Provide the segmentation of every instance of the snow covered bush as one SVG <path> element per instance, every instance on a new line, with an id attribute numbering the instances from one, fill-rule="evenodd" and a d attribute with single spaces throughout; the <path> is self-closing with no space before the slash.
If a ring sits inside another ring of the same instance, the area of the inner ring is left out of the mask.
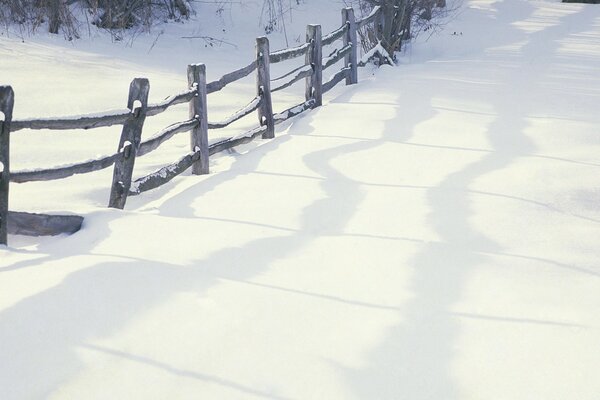
<path id="1" fill-rule="evenodd" d="M 16 24 L 23 30 L 33 32 L 41 26 L 47 26 L 48 32 L 56 34 L 62 31 L 68 39 L 77 38 L 79 29 L 84 23 L 74 16 L 82 11 L 86 22 L 107 29 L 127 29 L 137 26 L 149 27 L 157 21 L 175 20 L 188 17 L 191 11 L 187 0 L 163 0 L 159 1 L 147 0 L 0 0 L 0 23 L 7 27 Z"/>
<path id="2" fill-rule="evenodd" d="M 453 1 L 451 7 L 447 6 L 446 0 L 347 0 L 347 4 L 355 7 L 363 15 L 368 13 L 376 6 L 381 6 L 383 11 L 383 29 L 381 33 L 381 45 L 390 55 L 401 49 L 403 43 L 414 38 L 423 32 L 431 31 L 440 26 L 443 18 L 458 7 L 460 1 Z M 367 51 L 375 47 L 380 40 L 373 27 L 369 27 L 359 32 L 364 50 Z"/>

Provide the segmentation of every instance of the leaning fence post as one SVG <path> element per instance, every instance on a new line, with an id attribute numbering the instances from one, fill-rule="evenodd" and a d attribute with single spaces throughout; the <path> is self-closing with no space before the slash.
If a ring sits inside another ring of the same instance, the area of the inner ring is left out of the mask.
<path id="1" fill-rule="evenodd" d="M 190 142 L 192 152 L 200 151 L 200 159 L 192 165 L 192 174 L 196 175 L 209 174 L 209 157 L 208 134 L 207 101 L 206 74 L 206 68 L 204 64 L 196 64 L 194 65 L 188 65 L 187 75 L 190 88 L 195 88 L 197 92 L 189 104 L 189 113 L 190 119 L 198 119 L 198 124 L 191 132 Z"/>
<path id="2" fill-rule="evenodd" d="M 315 103 L 313 107 L 317 107 L 322 105 L 322 97 L 323 93 L 322 86 L 322 74 L 323 70 L 322 57 L 322 30 L 320 25 L 307 25 L 307 42 L 311 44 L 309 50 L 306 54 L 306 65 L 310 65 L 312 68 L 312 74 L 306 78 L 306 100 L 314 99 Z"/>
<path id="3" fill-rule="evenodd" d="M 7 245 L 7 236 L 9 191 L 10 171 L 10 128 L 12 117 L 14 102 L 14 93 L 12 87 L 8 86 L 0 86 L 0 245 Z"/>
<path id="4" fill-rule="evenodd" d="M 342 20 L 343 24 L 348 24 L 348 29 L 346 33 L 343 37 L 343 42 L 344 46 L 352 43 L 352 49 L 349 54 L 345 56 L 345 65 L 350 68 L 346 80 L 346 85 L 356 84 L 358 81 L 358 52 L 357 29 L 354 12 L 352 8 L 349 7 L 342 9 Z"/>
<path id="5" fill-rule="evenodd" d="M 257 91 L 259 96 L 261 96 L 261 101 L 258 110 L 259 121 L 262 126 L 266 126 L 267 130 L 263 133 L 262 138 L 267 139 L 274 138 L 274 123 L 270 84 L 270 61 L 269 57 L 270 53 L 269 46 L 269 40 L 265 37 L 260 37 L 256 39 L 257 69 Z"/>
<path id="6" fill-rule="evenodd" d="M 130 83 L 129 96 L 127 106 L 131 111 L 128 120 L 124 123 L 118 149 L 122 156 L 116 160 L 113 173 L 113 178 L 109 203 L 109 207 L 114 208 L 123 209 L 125 205 L 131 184 L 136 153 L 141 141 L 142 130 L 146 114 L 149 89 L 149 81 L 144 78 L 136 78 Z"/>

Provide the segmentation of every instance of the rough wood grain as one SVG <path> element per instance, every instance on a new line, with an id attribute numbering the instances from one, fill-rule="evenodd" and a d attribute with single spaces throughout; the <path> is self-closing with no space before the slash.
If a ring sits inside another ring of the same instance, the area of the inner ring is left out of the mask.
<path id="1" fill-rule="evenodd" d="M 137 156 L 140 157 L 149 153 L 157 149 L 160 145 L 179 133 L 186 132 L 191 130 L 199 124 L 198 120 L 195 119 L 191 120 L 175 123 L 162 130 L 140 144 L 140 146 L 137 152 Z"/>
<path id="2" fill-rule="evenodd" d="M 133 182 L 129 190 L 129 195 L 137 195 L 161 186 L 165 184 L 191 167 L 195 163 L 199 161 L 202 156 L 202 152 L 200 150 L 189 153 L 176 162 L 161 168 L 159 170 L 144 177 L 140 178 Z"/>
<path id="3" fill-rule="evenodd" d="M 320 25 L 308 25 L 306 39 L 308 44 L 310 44 L 310 48 L 306 55 L 306 65 L 310 65 L 312 68 L 312 74 L 306 78 L 305 96 L 306 102 L 314 98 L 314 106 L 318 107 L 322 105 L 322 74 L 323 70 L 322 59 L 322 30 Z"/>
<path id="4" fill-rule="evenodd" d="M 271 90 L 272 93 L 275 92 L 285 89 L 291 86 L 295 83 L 312 75 L 313 73 L 312 68 L 306 68 L 308 69 L 302 69 L 297 72 L 297 73 L 291 80 L 272 89 Z M 305 68 L 306 66 L 301 67 Z"/>
<path id="5" fill-rule="evenodd" d="M 330 67 L 346 57 L 350 51 L 352 51 L 353 46 L 352 45 L 348 45 L 338 50 L 335 50 L 332 54 L 325 59 L 324 58 L 323 69 L 324 70 Z"/>
<path id="6" fill-rule="evenodd" d="M 190 89 L 184 92 L 170 96 L 161 102 L 156 104 L 152 104 L 148 105 L 147 109 L 146 116 L 152 116 L 157 115 L 165 111 L 170 107 L 175 105 L 182 104 L 186 103 L 192 100 L 195 96 L 197 92 L 195 89 Z"/>
<path id="7" fill-rule="evenodd" d="M 269 58 L 271 63 L 275 64 L 284 61 L 303 56 L 309 51 L 309 44 L 307 43 L 297 47 L 280 50 L 274 52 L 270 54 Z"/>
<path id="8" fill-rule="evenodd" d="M 70 116 L 51 118 L 37 118 L 14 120 L 11 127 L 12 132 L 24 129 L 40 130 L 43 129 L 56 130 L 83 129 L 85 130 L 124 124 L 130 116 L 130 110 L 113 110 L 94 114 L 75 116 Z M 148 105 L 146 116 L 152 116 L 157 115 L 165 111 L 172 106 L 188 102 L 195 94 L 195 90 L 190 90 L 171 96 L 159 103 Z"/>
<path id="9" fill-rule="evenodd" d="M 230 73 L 226 74 L 218 80 L 211 82 L 207 84 L 207 92 L 208 94 L 216 92 L 221 90 L 228 85 L 249 75 L 257 68 L 257 64 L 254 60 L 252 63 L 244 67 Z"/>
<path id="10" fill-rule="evenodd" d="M 275 124 L 277 125 L 308 110 L 315 107 L 315 99 L 311 99 L 305 102 L 289 108 L 279 113 L 275 114 L 274 118 L 275 120 Z"/>
<path id="11" fill-rule="evenodd" d="M 144 78 L 136 78 L 131 82 L 128 103 L 128 107 L 131 111 L 128 119 L 124 124 L 118 148 L 118 152 L 123 152 L 123 157 L 116 160 L 114 170 L 109 203 L 109 207 L 114 208 L 123 209 L 125 205 L 131 183 L 136 154 L 139 145 L 141 141 L 141 135 L 146 113 L 149 88 L 149 81 Z M 133 107 L 139 102 L 138 107 Z"/>
<path id="12" fill-rule="evenodd" d="M 334 75 L 331 77 L 329 81 L 323 84 L 323 92 L 326 93 L 347 77 L 347 76 L 350 72 L 350 68 L 347 67 L 339 71 Z"/>
<path id="13" fill-rule="evenodd" d="M 90 129 L 124 124 L 127 120 L 130 114 L 130 110 L 114 110 L 103 113 L 87 115 L 62 117 L 58 118 L 34 119 L 14 120 L 11 129 L 14 132 L 23 129 L 27 129 L 38 130 L 42 129 L 57 130 L 80 129 Z"/>
<path id="14" fill-rule="evenodd" d="M 195 97 L 189 102 L 189 118 L 198 120 L 198 124 L 192 129 L 190 137 L 190 147 L 192 152 L 199 151 L 200 155 L 199 159 L 195 161 L 192 167 L 192 174 L 197 175 L 209 174 L 208 136 L 207 96 L 206 85 L 206 68 L 204 64 L 196 64 L 194 65 L 189 65 L 187 72 L 189 86 L 195 88 L 197 92 Z"/>
<path id="15" fill-rule="evenodd" d="M 54 236 L 62 234 L 71 234 L 80 231 L 84 218 L 76 215 L 53 215 L 37 214 L 21 212 L 9 212 L 8 219 L 8 232 L 11 234 L 31 236 Z"/>
<path id="16" fill-rule="evenodd" d="M 269 47 L 269 40 L 265 37 L 259 37 L 256 41 L 257 84 L 257 93 L 262 99 L 261 103 L 258 109 L 259 122 L 261 126 L 266 126 L 267 128 L 263 134 L 263 138 L 266 139 L 274 138 L 274 130 L 273 113 L 270 83 L 270 70 Z"/>
<path id="17" fill-rule="evenodd" d="M 8 221 L 9 195 L 10 171 L 10 134 L 14 103 L 14 93 L 12 87 L 8 86 L 0 86 L 0 180 L 0 245 L 7 245 Z"/>
<path id="18" fill-rule="evenodd" d="M 210 123 L 209 121 L 208 128 L 211 129 L 219 129 L 224 128 L 241 119 L 248 115 L 257 110 L 260 105 L 262 98 L 257 96 L 247 105 L 238 111 L 228 118 L 222 121 Z"/>
<path id="19" fill-rule="evenodd" d="M 346 85 L 356 84 L 358 81 L 358 49 L 357 28 L 355 20 L 354 10 L 351 8 L 346 8 L 342 10 L 342 17 L 343 23 L 348 24 L 349 28 L 343 38 L 344 47 L 352 43 L 352 50 L 345 58 L 345 66 L 351 68 L 346 80 Z"/>
<path id="20" fill-rule="evenodd" d="M 124 155 L 121 153 L 115 154 L 79 163 L 56 167 L 45 169 L 39 169 L 27 171 L 15 171 L 11 173 L 10 182 L 21 183 L 36 181 L 48 181 L 66 178 L 78 174 L 83 174 L 101 170 L 109 167 L 113 165 L 117 159 L 121 158 Z"/>
<path id="21" fill-rule="evenodd" d="M 336 41 L 343 38 L 344 34 L 345 35 L 349 28 L 349 24 L 345 23 L 341 26 L 341 27 L 326 35 L 322 37 L 322 45 L 325 46 L 332 44 Z"/>

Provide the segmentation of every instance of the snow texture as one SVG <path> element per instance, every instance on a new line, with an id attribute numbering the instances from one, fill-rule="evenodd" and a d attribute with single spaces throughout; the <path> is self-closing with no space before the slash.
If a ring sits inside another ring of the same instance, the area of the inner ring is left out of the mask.
<path id="1" fill-rule="evenodd" d="M 400 66 L 361 71 L 360 84 L 348 88 L 341 84 L 325 95 L 324 105 L 280 125 L 274 140 L 259 140 L 211 158 L 211 175 L 193 176 L 187 172 L 158 189 L 130 198 L 124 211 L 106 209 L 112 175 L 111 169 L 57 181 L 11 185 L 10 210 L 85 215 L 83 229 L 72 236 L 46 239 L 11 236 L 0 257 L 0 399 L 224 399 L 597 400 L 600 389 L 600 112 L 600 7 L 549 0 L 464 0 L 462 10 L 439 34 L 419 40 L 399 55 Z M 0 37 L 1 80 L 15 89 L 15 117 L 84 113 L 124 105 L 130 79 L 143 75 L 151 80 L 150 98 L 162 98 L 187 87 L 186 64 L 204 62 L 213 79 L 252 61 L 261 2 L 244 2 L 221 15 L 223 28 L 208 8 L 188 24 L 165 25 L 163 35 L 142 35 L 130 45 L 113 44 L 107 36 L 67 43 L 52 37 Z M 85 132 L 20 131 L 11 135 L 11 168 L 35 168 L 79 159 L 117 149 L 120 127 Z M 286 37 L 304 37 L 306 23 L 322 23 L 324 33 L 339 27 L 340 1 L 306 0 L 294 14 Z M 257 94 L 254 74 L 209 97 L 209 118 L 220 120 L 246 104 Z M 143 176 L 189 153 L 189 137 L 179 134 L 151 155 L 136 160 L 135 176 Z M 182 105 L 145 121 L 145 132 L 155 132 L 172 123 L 188 119 L 188 106 Z M 304 86 L 274 95 L 276 113 L 304 100 Z M 258 124 L 250 117 L 211 134 L 211 141 L 234 136 Z M 199 41 L 180 39 L 195 34 L 219 37 L 238 46 L 206 48 Z M 284 34 L 274 34 L 270 48 L 285 48 Z M 276 77 L 293 68 L 283 63 L 273 66 Z"/>

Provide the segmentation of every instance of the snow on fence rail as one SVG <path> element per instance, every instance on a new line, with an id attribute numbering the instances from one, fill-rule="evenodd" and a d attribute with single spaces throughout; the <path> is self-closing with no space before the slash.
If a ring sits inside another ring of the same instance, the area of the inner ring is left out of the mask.
<path id="1" fill-rule="evenodd" d="M 109 207 L 123 209 L 129 196 L 136 195 L 163 185 L 191 167 L 194 175 L 208 174 L 209 170 L 209 156 L 251 141 L 259 137 L 265 139 L 274 138 L 274 126 L 322 104 L 322 95 L 345 79 L 348 85 L 357 83 L 358 53 L 357 30 L 373 22 L 376 32 L 381 32 L 382 11 L 376 6 L 364 19 L 356 20 L 352 8 L 342 9 L 343 25 L 323 37 L 320 25 L 308 25 L 306 43 L 296 47 L 270 52 L 268 38 L 257 38 L 256 59 L 247 66 L 226 74 L 218 80 L 207 83 L 205 66 L 200 64 L 188 65 L 188 89 L 155 104 L 148 104 L 149 82 L 143 78 L 134 79 L 130 86 L 127 108 L 86 115 L 51 118 L 36 118 L 13 120 L 14 92 L 10 86 L 0 86 L 0 244 L 7 244 L 7 234 L 50 235 L 77 232 L 84 218 L 72 215 L 48 215 L 9 211 L 8 201 L 9 184 L 60 179 L 74 175 L 92 172 L 114 166 Z M 122 125 L 122 131 L 117 152 L 112 154 L 78 163 L 45 169 L 27 170 L 10 172 L 9 133 L 25 129 L 48 129 L 53 130 L 88 129 Z M 257 71 L 256 96 L 247 105 L 223 121 L 209 122 L 207 118 L 207 96 Z M 179 160 L 146 176 L 133 180 L 134 160 L 151 152 L 176 135 L 183 132 L 191 132 L 191 151 Z M 141 137 L 145 118 L 163 113 L 173 105 L 189 103 L 190 112 L 188 120 L 172 124 L 142 142 Z M 306 81 L 305 101 L 279 113 L 273 113 L 271 93 L 287 88 L 302 80 Z M 258 110 L 259 126 L 246 132 L 212 144 L 208 143 L 208 130 L 224 128 L 249 115 Z M 273 80 L 270 76 L 270 64 L 305 56 L 305 64 Z M 322 72 L 344 59 L 344 66 L 323 84 Z M 343 45 L 324 58 L 322 52 L 323 46 L 330 45 L 341 39 Z"/>

